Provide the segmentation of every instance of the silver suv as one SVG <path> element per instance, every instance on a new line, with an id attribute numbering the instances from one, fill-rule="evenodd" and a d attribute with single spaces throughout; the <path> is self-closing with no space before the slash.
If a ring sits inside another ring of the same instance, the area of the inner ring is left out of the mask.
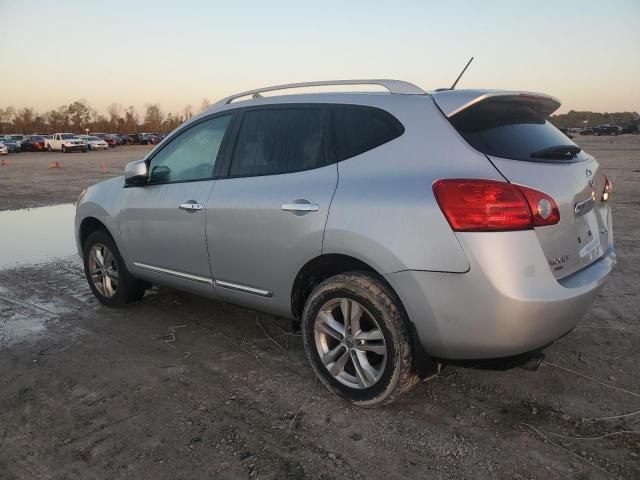
<path id="1" fill-rule="evenodd" d="M 450 90 L 427 93 L 410 83 L 390 79 L 296 84 L 259 89 L 227 97 L 176 129 L 143 159 L 127 164 L 124 175 L 92 186 L 79 198 L 75 223 L 77 243 L 91 290 L 104 305 L 117 306 L 140 299 L 151 284 L 157 283 L 300 321 L 306 355 L 325 387 L 360 406 L 389 403 L 431 372 L 440 359 L 486 359 L 534 353 L 570 331 L 588 308 L 615 263 L 609 198 L 611 185 L 596 161 L 545 119 L 561 104 L 548 95 L 508 91 Z M 262 95 L 267 92 L 303 86 L 379 84 L 389 92 Z"/>

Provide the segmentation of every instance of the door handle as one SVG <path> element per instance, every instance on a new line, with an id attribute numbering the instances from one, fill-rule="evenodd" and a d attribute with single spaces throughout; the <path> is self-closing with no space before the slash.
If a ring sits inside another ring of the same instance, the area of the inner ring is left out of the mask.
<path id="1" fill-rule="evenodd" d="M 198 203 L 194 201 L 188 201 L 190 202 L 183 203 L 179 205 L 179 209 L 185 210 L 190 212 L 194 212 L 199 211 L 204 209 L 203 205 Z"/>
<path id="2" fill-rule="evenodd" d="M 282 204 L 282 210 L 286 211 L 297 212 L 317 212 L 319 209 L 319 204 L 314 204 L 307 201 L 303 203 L 290 203 Z"/>

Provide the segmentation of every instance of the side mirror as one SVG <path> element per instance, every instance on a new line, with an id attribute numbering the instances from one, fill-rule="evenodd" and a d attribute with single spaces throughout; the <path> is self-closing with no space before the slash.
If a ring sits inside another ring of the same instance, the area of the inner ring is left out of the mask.
<path id="1" fill-rule="evenodd" d="M 139 186 L 143 185 L 147 183 L 149 174 L 147 165 L 145 160 L 139 160 L 128 163 L 125 167 L 124 174 L 125 186 Z"/>

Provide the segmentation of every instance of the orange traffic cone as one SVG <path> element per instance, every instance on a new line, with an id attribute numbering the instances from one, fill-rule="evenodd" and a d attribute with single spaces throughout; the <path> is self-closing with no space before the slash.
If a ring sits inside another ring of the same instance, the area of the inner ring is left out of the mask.
<path id="1" fill-rule="evenodd" d="M 59 161 L 56 161 L 54 162 L 48 166 L 48 169 L 57 169 L 61 168 Z"/>
<path id="2" fill-rule="evenodd" d="M 103 175 L 104 174 L 108 173 L 108 166 L 106 162 L 102 162 L 100 166 L 100 171 Z"/>

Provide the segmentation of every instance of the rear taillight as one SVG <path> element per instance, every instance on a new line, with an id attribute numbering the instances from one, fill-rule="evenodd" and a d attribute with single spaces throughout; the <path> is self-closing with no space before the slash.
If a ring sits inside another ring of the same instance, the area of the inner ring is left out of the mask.
<path id="1" fill-rule="evenodd" d="M 610 181 L 606 175 L 605 176 L 605 185 L 601 199 L 601 201 L 606 202 L 607 202 L 609 198 L 612 191 L 612 185 Z"/>
<path id="2" fill-rule="evenodd" d="M 550 196 L 530 188 L 493 180 L 457 179 L 437 180 L 433 185 L 434 194 L 440 207 L 452 228 L 456 231 L 497 231 L 530 229 L 534 227 L 557 224 L 560 217 L 556 203 Z"/>

